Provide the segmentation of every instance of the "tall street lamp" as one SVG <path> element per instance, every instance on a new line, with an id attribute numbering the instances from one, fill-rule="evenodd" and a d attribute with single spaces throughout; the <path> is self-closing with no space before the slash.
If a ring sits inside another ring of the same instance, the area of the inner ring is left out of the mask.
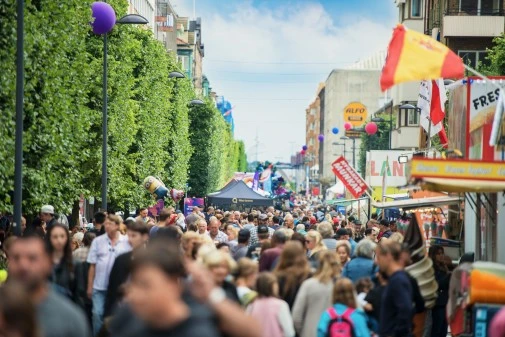
<path id="1" fill-rule="evenodd" d="M 115 18 L 115 13 L 111 6 L 103 2 L 96 2 L 92 4 L 93 16 L 96 20 L 92 23 L 94 34 L 103 35 L 103 74 L 102 93 L 103 97 L 102 114 L 102 171 L 101 208 L 104 212 L 107 208 L 107 142 L 108 120 L 108 112 L 107 107 L 108 103 L 107 94 L 107 78 L 108 66 L 107 57 L 108 53 L 107 46 L 107 34 L 111 31 L 115 24 L 147 24 L 148 20 L 143 16 L 136 14 L 128 14 L 116 21 Z"/>
<path id="2" fill-rule="evenodd" d="M 343 136 L 339 138 L 344 141 L 344 143 L 348 140 L 352 139 L 353 144 L 352 149 L 352 160 L 353 164 L 352 165 L 355 170 L 356 168 L 356 143 L 355 145 L 356 138 L 354 137 L 351 138 L 347 136 Z M 356 129 L 352 129 L 349 131 L 362 131 L 362 130 L 355 128 Z"/>
<path id="3" fill-rule="evenodd" d="M 200 106 L 205 104 L 202 100 L 198 99 L 194 99 L 189 102 L 189 106 Z"/>
<path id="4" fill-rule="evenodd" d="M 14 220 L 13 231 L 16 236 L 21 236 L 22 204 L 22 191 L 23 175 L 22 171 L 23 159 L 23 127 L 24 109 L 23 105 L 24 101 L 24 0 L 17 0 L 17 31 L 16 64 L 16 104 L 15 108 L 16 112 L 15 122 L 16 120 L 15 135 L 15 160 L 14 183 Z"/>

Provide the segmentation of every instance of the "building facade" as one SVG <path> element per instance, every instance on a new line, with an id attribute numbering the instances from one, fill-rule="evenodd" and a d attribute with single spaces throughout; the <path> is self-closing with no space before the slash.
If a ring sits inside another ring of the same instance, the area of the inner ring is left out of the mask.
<path id="1" fill-rule="evenodd" d="M 204 44 L 202 43 L 201 20 L 202 19 L 190 20 L 186 17 L 179 17 L 176 24 L 177 32 L 177 57 L 183 68 L 186 76 L 192 80 L 196 92 L 199 96 L 203 94 L 203 85 L 204 79 L 203 74 L 202 63 L 204 55 Z"/>
<path id="2" fill-rule="evenodd" d="M 157 30 L 156 19 L 156 0 L 129 0 L 128 14 L 137 14 L 141 15 L 148 20 L 147 26 L 155 35 Z"/>
<path id="3" fill-rule="evenodd" d="M 314 101 L 310 104 L 306 110 L 306 141 L 305 143 L 307 147 L 306 155 L 309 159 L 308 163 L 310 171 L 313 175 L 317 176 L 319 171 L 319 153 L 320 143 L 318 137 L 320 130 L 320 118 L 321 104 L 320 94 L 323 89 L 324 91 L 324 83 L 320 83 L 319 87 L 318 87 Z"/>

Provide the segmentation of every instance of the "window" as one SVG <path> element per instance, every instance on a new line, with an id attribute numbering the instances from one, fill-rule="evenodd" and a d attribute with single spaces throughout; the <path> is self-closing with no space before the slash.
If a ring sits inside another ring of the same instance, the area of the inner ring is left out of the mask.
<path id="1" fill-rule="evenodd" d="M 502 9 L 501 0 L 459 0 L 459 11 L 465 13 L 473 15 L 499 15 Z"/>
<path id="2" fill-rule="evenodd" d="M 422 1 L 423 0 L 411 0 L 410 5 L 411 12 L 410 13 L 411 15 L 409 16 L 413 18 L 417 18 L 421 17 L 421 11 L 422 5 L 421 7 Z"/>
<path id="3" fill-rule="evenodd" d="M 458 55 L 462 58 L 464 63 L 475 69 L 478 69 L 480 65 L 488 65 L 490 61 L 486 60 L 487 55 L 487 51 L 476 51 L 464 50 L 460 50 L 459 52 L 458 50 Z"/>
<path id="4" fill-rule="evenodd" d="M 407 122 L 408 126 L 415 126 L 419 125 L 419 121 L 420 113 L 414 109 L 408 109 L 408 118 Z"/>

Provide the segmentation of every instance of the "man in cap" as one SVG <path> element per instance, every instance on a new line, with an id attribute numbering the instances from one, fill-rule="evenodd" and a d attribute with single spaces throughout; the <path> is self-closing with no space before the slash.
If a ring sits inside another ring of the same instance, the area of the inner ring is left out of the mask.
<path id="1" fill-rule="evenodd" d="M 57 221 L 54 215 L 54 207 L 50 205 L 43 205 L 41 209 L 40 214 L 40 218 L 46 225 L 46 231 L 48 231 Z"/>
<path id="2" fill-rule="evenodd" d="M 258 260 L 260 255 L 261 249 L 262 244 L 267 241 L 269 240 L 270 236 L 269 229 L 267 225 L 261 224 L 263 225 L 258 225 L 258 227 L 254 227 L 255 230 L 257 234 L 258 239 L 258 243 L 252 245 L 251 246 L 249 241 L 249 246 L 246 257 L 256 260 Z"/>
<path id="3" fill-rule="evenodd" d="M 379 234 L 377 239 L 378 239 L 379 242 L 382 238 L 389 238 L 392 234 L 392 232 L 389 227 L 390 226 L 390 222 L 386 219 L 382 219 L 379 224 L 380 233 Z"/>
<path id="4" fill-rule="evenodd" d="M 250 231 L 246 229 L 241 229 L 238 234 L 238 243 L 234 253 L 233 254 L 233 258 L 237 261 L 241 258 L 246 257 L 248 250 L 248 245 L 250 237 Z"/>
<path id="5" fill-rule="evenodd" d="M 258 218 L 258 226 L 250 228 L 249 230 L 251 234 L 249 245 L 250 246 L 252 246 L 258 243 L 258 229 L 260 225 L 264 225 L 267 229 L 270 237 L 274 233 L 274 229 L 267 226 L 268 216 L 265 214 L 260 214 Z"/>

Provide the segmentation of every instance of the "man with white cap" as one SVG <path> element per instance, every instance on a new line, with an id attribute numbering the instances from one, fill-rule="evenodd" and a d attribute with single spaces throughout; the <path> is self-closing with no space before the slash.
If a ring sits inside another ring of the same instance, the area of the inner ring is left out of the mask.
<path id="1" fill-rule="evenodd" d="M 50 205 L 45 205 L 41 207 L 40 215 L 40 219 L 46 224 L 46 230 L 48 231 L 57 221 L 55 217 L 54 216 L 54 207 Z"/>

